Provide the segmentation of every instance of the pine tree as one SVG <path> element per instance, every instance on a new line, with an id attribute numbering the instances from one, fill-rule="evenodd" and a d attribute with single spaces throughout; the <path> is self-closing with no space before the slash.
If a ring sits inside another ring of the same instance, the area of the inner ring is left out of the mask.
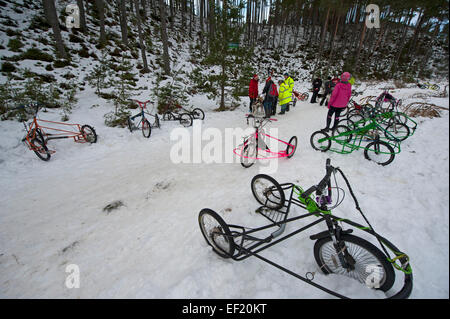
<path id="1" fill-rule="evenodd" d="M 211 67 L 215 66 L 219 66 L 220 70 L 220 74 L 209 74 L 208 79 L 217 89 L 211 93 L 210 97 L 219 97 L 220 99 L 218 110 L 222 111 L 226 109 L 225 102 L 226 98 L 232 98 L 232 91 L 227 91 L 226 88 L 231 87 L 235 84 L 239 70 L 235 65 L 240 65 L 245 59 L 248 49 L 239 46 L 240 38 L 245 30 L 237 23 L 241 17 L 241 9 L 244 7 L 242 1 L 236 6 L 229 7 L 227 1 L 223 1 L 223 7 L 216 7 L 216 12 L 214 13 L 215 27 L 215 35 L 210 38 L 209 49 L 208 54 L 204 60 L 205 64 Z"/>

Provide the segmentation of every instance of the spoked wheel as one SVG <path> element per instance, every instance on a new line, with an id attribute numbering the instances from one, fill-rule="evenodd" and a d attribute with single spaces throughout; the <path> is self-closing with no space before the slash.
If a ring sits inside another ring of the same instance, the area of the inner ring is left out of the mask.
<path id="1" fill-rule="evenodd" d="M 347 119 L 343 119 L 338 122 L 338 126 L 342 125 L 347 127 L 351 130 L 355 129 L 354 128 L 354 122 L 351 120 Z"/>
<path id="2" fill-rule="evenodd" d="M 345 249 L 339 249 L 339 254 L 335 247 L 331 237 L 322 238 L 316 241 L 314 247 L 314 256 L 321 270 L 326 274 L 334 274 L 343 275 L 356 280 L 370 287 L 384 291 L 388 291 L 393 286 L 395 279 L 395 274 L 391 264 L 381 250 L 369 242 L 356 236 L 345 234 L 341 236 L 341 242 L 345 244 Z"/>
<path id="3" fill-rule="evenodd" d="M 131 131 L 129 132 L 133 132 L 134 124 L 130 117 L 128 117 L 127 119 L 127 123 L 128 129 Z"/>
<path id="4" fill-rule="evenodd" d="M 312 147 L 316 150 L 320 151 L 325 152 L 329 150 L 331 146 L 331 142 L 330 137 L 326 132 L 322 131 L 317 131 L 311 135 L 310 142 Z"/>
<path id="5" fill-rule="evenodd" d="M 204 114 L 203 110 L 202 110 L 199 108 L 194 108 L 192 111 L 192 115 L 193 119 L 198 119 L 203 120 L 205 118 L 205 114 Z"/>
<path id="6" fill-rule="evenodd" d="M 345 117 L 349 111 L 349 107 L 346 107 L 341 111 L 340 116 Z"/>
<path id="7" fill-rule="evenodd" d="M 34 138 L 30 141 L 32 148 L 34 152 L 40 159 L 44 161 L 48 161 L 49 160 L 51 156 L 50 152 L 47 147 L 42 134 L 39 130 L 35 130 L 36 134 Z"/>
<path id="8" fill-rule="evenodd" d="M 92 127 L 88 125 L 83 125 L 80 130 L 81 133 L 86 142 L 92 143 L 96 143 L 97 139 L 97 135 L 96 132 L 93 127 Z"/>
<path id="9" fill-rule="evenodd" d="M 365 126 L 365 117 L 359 113 L 357 114 L 353 114 L 347 118 L 354 123 L 353 126 L 355 129 L 360 128 L 364 126 Z"/>
<path id="10" fill-rule="evenodd" d="M 255 198 L 260 204 L 265 206 L 271 209 L 278 210 L 284 206 L 285 199 L 285 195 L 283 190 L 278 182 L 273 178 L 267 175 L 263 174 L 259 174 L 254 176 L 251 182 L 251 186 L 252 192 Z"/>
<path id="11" fill-rule="evenodd" d="M 287 145 L 286 152 L 288 158 L 291 158 L 294 154 L 296 152 L 297 146 L 298 141 L 296 136 L 292 136 L 288 143 L 290 145 Z"/>
<path id="12" fill-rule="evenodd" d="M 332 131 L 332 135 L 336 141 L 340 141 L 345 143 L 349 143 L 352 139 L 353 136 L 350 132 L 350 130 L 347 126 L 343 125 L 337 125 L 335 129 Z"/>
<path id="13" fill-rule="evenodd" d="M 375 141 L 370 143 L 366 146 L 364 151 L 364 155 L 367 160 L 373 161 L 380 165 L 384 166 L 390 164 L 394 160 L 395 156 L 394 150 L 391 145 L 383 141 Z"/>
<path id="14" fill-rule="evenodd" d="M 408 126 L 402 123 L 396 122 L 392 122 L 394 123 L 389 124 L 385 129 L 384 135 L 390 140 L 397 141 L 402 141 L 409 137 L 410 133 Z"/>
<path id="15" fill-rule="evenodd" d="M 198 219 L 200 228 L 203 235 L 208 245 L 212 246 L 214 252 L 220 256 L 224 258 L 228 258 L 232 256 L 235 249 L 235 245 L 228 226 L 224 221 L 217 213 L 210 209 L 205 208 L 200 211 Z"/>
<path id="16" fill-rule="evenodd" d="M 163 119 L 164 121 L 168 121 L 175 120 L 175 116 L 171 113 L 173 112 L 168 111 L 163 114 Z"/>
<path id="17" fill-rule="evenodd" d="M 243 167 L 248 168 L 252 166 L 256 161 L 257 153 L 257 146 L 255 141 L 249 141 L 247 140 L 244 144 L 243 150 L 242 150 L 240 162 Z"/>
<path id="18" fill-rule="evenodd" d="M 142 133 L 145 138 L 149 138 L 151 134 L 151 126 L 147 119 L 144 118 L 142 121 Z"/>
<path id="19" fill-rule="evenodd" d="M 301 100 L 304 101 L 308 99 L 309 98 L 309 94 L 306 92 L 304 93 L 302 93 L 301 96 Z"/>
<path id="20" fill-rule="evenodd" d="M 160 128 L 160 122 L 159 117 L 156 113 L 155 115 L 151 117 L 153 118 L 151 125 L 154 128 Z"/>
<path id="21" fill-rule="evenodd" d="M 192 125 L 193 120 L 191 115 L 187 113 L 184 113 L 180 115 L 180 124 L 184 126 L 184 127 L 188 127 Z"/>

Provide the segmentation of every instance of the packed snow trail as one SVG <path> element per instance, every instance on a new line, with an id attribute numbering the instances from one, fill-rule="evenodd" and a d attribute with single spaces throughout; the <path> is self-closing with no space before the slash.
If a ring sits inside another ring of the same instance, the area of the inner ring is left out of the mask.
<path id="1" fill-rule="evenodd" d="M 239 164 L 172 164 L 169 155 L 174 142 L 170 140 L 170 131 L 181 126 L 175 122 L 162 122 L 162 129 L 153 129 L 151 139 L 145 139 L 139 131 L 104 127 L 102 116 L 108 108 L 102 106 L 91 109 L 86 105 L 75 110 L 69 121 L 94 126 L 99 136 L 98 142 L 92 145 L 78 144 L 70 140 L 52 141 L 48 145 L 57 151 L 47 163 L 42 161 L 19 142 L 23 134 L 20 123 L 11 121 L 1 122 L 2 150 L 0 157 L 0 298 L 332 298 L 331 296 L 254 258 L 239 262 L 221 259 L 207 245 L 199 229 L 197 218 L 200 210 L 207 207 L 216 211 L 229 223 L 255 227 L 265 224 L 266 220 L 253 211 L 259 207 L 250 190 L 250 181 L 259 171 L 260 162 L 246 170 Z M 309 138 L 314 131 L 324 127 L 327 108 L 299 101 L 296 107 L 270 126 L 278 128 L 280 138 L 286 140 L 295 134 L 299 139 L 299 147 L 292 159 L 280 159 L 277 173 L 271 174 L 278 182 L 295 182 L 306 188 L 316 183 L 325 175 L 325 158 L 331 158 L 332 164 L 341 168 L 349 179 L 362 209 L 377 232 L 386 237 L 410 256 L 414 277 L 414 286 L 411 298 L 448 298 L 449 267 L 448 262 L 449 240 L 448 222 L 449 200 L 449 135 L 448 112 L 443 112 L 443 118 L 420 119 L 416 134 L 401 144 L 402 150 L 391 165 L 382 167 L 366 160 L 361 149 L 347 155 L 317 152 L 310 147 Z M 345 295 L 362 298 L 383 298 L 384 294 L 370 290 L 355 282 L 349 284 L 347 278 L 330 278 L 320 274 L 313 256 L 311 234 L 324 230 L 324 225 L 319 225 L 263 252 L 264 256 L 302 275 L 309 271 L 316 271 L 316 282 Z M 244 116 L 247 109 L 243 107 L 233 112 L 208 112 L 201 128 L 246 128 Z M 336 215 L 363 223 L 348 192 L 345 201 L 335 211 Z M 80 289 L 66 289 L 66 266 L 76 263 L 80 270 Z M 118 199 L 125 205 L 109 212 L 102 209 Z M 211 110 L 211 103 L 199 98 L 195 106 Z M 288 224 L 286 234 L 304 224 L 312 220 Z M 435 99 L 434 103 L 448 108 L 448 99 Z M 56 113 L 40 113 L 41 118 L 58 117 Z M 292 216 L 302 213 L 299 209 L 293 209 Z M 396 270 L 396 275 L 401 282 L 403 275 Z"/>

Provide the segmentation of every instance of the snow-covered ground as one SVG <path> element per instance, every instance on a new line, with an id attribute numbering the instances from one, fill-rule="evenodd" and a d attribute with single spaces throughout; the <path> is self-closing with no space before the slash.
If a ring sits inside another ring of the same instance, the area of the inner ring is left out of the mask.
<path id="1" fill-rule="evenodd" d="M 70 122 L 94 126 L 98 134 L 98 142 L 92 145 L 78 144 L 68 140 L 49 141 L 49 147 L 56 151 L 48 162 L 41 161 L 20 142 L 23 132 L 22 124 L 11 121 L 0 121 L 0 298 L 315 298 L 333 298 L 327 294 L 255 258 L 249 258 L 241 262 L 221 259 L 207 245 L 200 231 L 197 218 L 200 210 L 207 207 L 216 211 L 229 223 L 254 227 L 265 224 L 266 220 L 253 211 L 259 207 L 250 190 L 250 180 L 261 171 L 259 163 L 246 170 L 238 162 L 231 164 L 173 164 L 170 158 L 170 150 L 176 142 L 170 139 L 170 131 L 181 126 L 174 122 L 162 122 L 162 129 L 153 129 L 151 139 L 145 139 L 139 131 L 131 133 L 126 129 L 108 128 L 103 124 L 103 115 L 112 109 L 94 96 L 89 89 L 78 94 L 79 103 L 70 117 Z M 297 102 L 296 107 L 270 126 L 278 128 L 279 137 L 286 140 L 294 134 L 299 138 L 299 148 L 293 158 L 279 160 L 277 171 L 271 175 L 280 182 L 295 182 L 307 188 L 317 182 L 325 175 L 325 158 L 331 158 L 332 164 L 341 168 L 349 179 L 361 207 L 375 229 L 409 255 L 414 275 L 414 286 L 411 298 L 449 298 L 449 114 L 444 110 L 442 118 L 418 118 L 419 126 L 414 135 L 402 143 L 402 148 L 392 164 L 382 167 L 365 160 L 362 149 L 346 155 L 313 151 L 309 141 L 312 132 L 324 127 L 327 108 L 306 102 Z M 335 276 L 321 275 L 313 255 L 313 243 L 308 236 L 325 229 L 322 224 L 263 251 L 262 255 L 302 275 L 308 272 L 317 272 L 314 281 L 340 293 L 357 298 L 383 298 L 384 294 Z M 193 99 L 192 104 L 208 111 L 201 129 L 246 127 L 244 116 L 247 106 L 231 112 L 213 112 L 214 104 L 202 96 Z M 348 192 L 344 203 L 336 209 L 336 214 L 363 223 Z M 65 284 L 67 276 L 66 266 L 76 264 L 80 271 L 80 288 L 68 289 Z M 420 89 L 396 89 L 392 95 L 405 99 Z M 102 208 L 118 199 L 125 205 L 108 213 Z M 60 120 L 58 111 L 40 112 L 40 118 Z M 449 108 L 448 99 L 430 98 L 429 102 Z M 295 229 L 314 219 L 288 224 L 286 233 Z M 365 95 L 379 95 L 379 88 L 367 89 Z M 396 271 L 398 281 L 394 287 L 401 288 L 402 272 Z M 303 212 L 299 209 L 293 209 L 292 216 Z"/>

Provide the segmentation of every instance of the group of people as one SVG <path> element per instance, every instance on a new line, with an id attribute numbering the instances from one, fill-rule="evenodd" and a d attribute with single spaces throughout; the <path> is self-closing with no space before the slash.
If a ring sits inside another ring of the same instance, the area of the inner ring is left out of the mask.
<path id="1" fill-rule="evenodd" d="M 284 73 L 284 80 L 278 80 L 278 88 L 277 86 L 272 78 L 273 74 L 273 70 L 271 70 L 267 79 L 266 79 L 264 88 L 262 92 L 265 96 L 262 102 L 264 107 L 265 117 L 269 117 L 276 114 L 277 103 L 280 105 L 280 115 L 284 114 L 290 110 L 290 103 L 292 100 L 292 96 L 294 85 L 294 80 L 290 77 L 288 73 Z M 253 112 L 253 107 L 259 96 L 258 90 L 259 78 L 256 73 L 251 80 L 249 86 L 250 108 L 250 112 Z"/>
<path id="2" fill-rule="evenodd" d="M 329 108 L 326 121 L 326 126 L 322 131 L 329 131 L 332 119 L 334 114 L 334 121 L 332 129 L 336 127 L 340 119 L 340 115 L 347 105 L 350 99 L 352 92 L 352 86 L 355 80 L 349 72 L 344 72 L 340 77 L 328 78 L 324 85 L 324 91 L 320 105 L 325 104 Z M 284 80 L 278 80 L 279 89 L 272 79 L 273 74 L 273 70 L 271 70 L 265 84 L 262 94 L 266 94 L 262 102 L 264 107 L 265 116 L 269 117 L 276 114 L 276 108 L 278 103 L 280 106 L 280 115 L 284 114 L 290 110 L 294 85 L 294 80 L 290 77 L 288 73 L 284 73 Z M 253 107 L 259 96 L 258 91 L 259 78 L 256 73 L 251 80 L 249 86 L 250 108 L 250 112 L 253 112 Z M 322 85 L 322 80 L 318 78 L 313 81 L 313 94 L 311 99 L 311 103 L 317 103 L 317 98 Z"/>

